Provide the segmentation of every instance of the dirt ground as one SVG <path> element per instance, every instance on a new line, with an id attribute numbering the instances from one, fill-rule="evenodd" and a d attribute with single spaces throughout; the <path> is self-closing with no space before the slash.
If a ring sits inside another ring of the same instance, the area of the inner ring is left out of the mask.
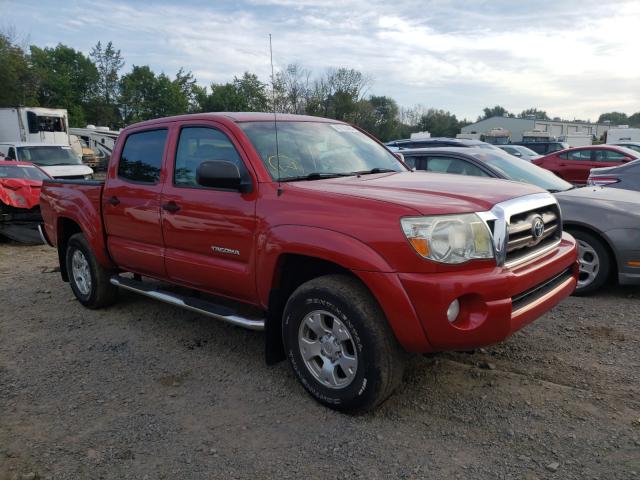
<path id="1" fill-rule="evenodd" d="M 267 368 L 263 359 L 263 334 L 246 331 L 131 294 L 123 294 L 118 304 L 106 310 L 92 311 L 82 308 L 56 271 L 57 259 L 54 249 L 0 243 L 0 479 L 135 479 L 266 478 L 625 479 L 640 478 L 640 288 L 614 286 L 591 298 L 570 298 L 541 319 L 503 343 L 474 353 L 455 353 L 415 358 L 399 391 L 377 411 L 361 416 L 342 415 L 317 405 L 298 384 L 286 363 Z"/>

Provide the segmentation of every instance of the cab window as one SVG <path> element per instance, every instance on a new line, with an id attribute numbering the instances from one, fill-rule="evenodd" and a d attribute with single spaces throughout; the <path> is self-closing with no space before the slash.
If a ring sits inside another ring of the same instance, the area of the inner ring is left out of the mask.
<path id="1" fill-rule="evenodd" d="M 159 180 L 167 133 L 166 129 L 157 130 L 134 133 L 128 136 L 122 152 L 118 167 L 118 177 L 124 180 L 137 183 L 156 184 Z"/>
<path id="2" fill-rule="evenodd" d="M 199 187 L 196 178 L 197 169 L 202 162 L 211 161 L 225 161 L 233 163 L 237 166 L 243 181 L 248 181 L 250 177 L 241 158 L 231 140 L 222 132 L 216 129 L 208 127 L 186 127 L 181 130 L 175 159 L 174 178 L 174 185 L 185 187 Z"/>

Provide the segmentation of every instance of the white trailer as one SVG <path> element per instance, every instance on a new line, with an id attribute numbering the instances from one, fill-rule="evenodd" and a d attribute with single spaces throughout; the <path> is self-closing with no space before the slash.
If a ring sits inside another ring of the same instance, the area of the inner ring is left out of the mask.
<path id="1" fill-rule="evenodd" d="M 627 126 L 619 126 L 614 128 L 610 128 L 606 133 L 606 144 L 617 144 L 627 142 L 640 142 L 640 128 L 630 128 Z"/>
<path id="2" fill-rule="evenodd" d="M 568 143 L 570 147 L 577 147 L 588 146 L 592 145 L 593 139 L 592 135 L 584 133 L 569 133 L 569 134 L 559 137 L 559 141 Z"/>
<path id="3" fill-rule="evenodd" d="M 108 162 L 112 153 L 119 132 L 111 130 L 107 127 L 97 127 L 93 125 L 88 125 L 84 128 L 73 128 L 69 129 L 70 133 L 85 141 L 88 147 L 99 154 L 97 155 L 105 160 L 100 163 Z"/>
<path id="4" fill-rule="evenodd" d="M 57 109 L 37 107 L 16 107 L 12 108 L 0 108 L 0 142 L 20 142 L 54 144 L 69 144 L 68 129 L 68 117 L 66 109 Z"/>

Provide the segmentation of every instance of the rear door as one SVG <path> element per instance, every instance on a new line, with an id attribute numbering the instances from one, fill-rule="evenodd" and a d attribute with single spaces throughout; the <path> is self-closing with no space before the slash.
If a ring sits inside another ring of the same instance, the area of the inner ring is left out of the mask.
<path id="1" fill-rule="evenodd" d="M 591 168 L 593 168 L 597 165 L 592 161 L 593 154 L 591 149 L 579 149 L 562 153 L 557 155 L 558 161 L 558 171 L 556 172 L 560 177 L 573 184 L 585 184 Z"/>
<path id="2" fill-rule="evenodd" d="M 158 278 L 165 278 L 164 257 L 164 245 L 162 235 L 160 207 L 160 198 L 164 174 L 163 164 L 165 156 L 168 133 L 168 127 L 155 127 L 151 129 L 140 129 L 129 133 L 120 151 L 115 154 L 120 156 L 117 161 L 110 164 L 106 183 L 103 192 L 102 207 L 109 252 L 116 263 L 124 269 Z"/>
<path id="3" fill-rule="evenodd" d="M 251 303 L 257 298 L 254 274 L 255 245 L 257 182 L 245 154 L 237 140 L 224 126 L 212 121 L 195 123 L 189 122 L 179 124 L 172 135 L 171 158 L 162 198 L 162 219 L 164 239 L 166 248 L 165 263 L 168 276 L 172 281 L 223 296 Z M 242 193 L 236 190 L 222 189 L 200 186 L 196 180 L 196 171 L 202 162 L 220 160 L 234 163 L 238 168 L 245 183 L 253 185 L 250 192 Z"/>

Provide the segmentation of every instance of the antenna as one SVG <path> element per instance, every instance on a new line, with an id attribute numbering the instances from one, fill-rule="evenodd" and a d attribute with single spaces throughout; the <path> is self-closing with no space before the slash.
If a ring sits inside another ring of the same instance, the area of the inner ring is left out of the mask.
<path id="1" fill-rule="evenodd" d="M 277 174 L 278 187 L 277 191 L 277 195 L 280 196 L 283 192 L 281 183 L 280 170 L 279 146 L 278 139 L 277 117 L 276 113 L 275 80 L 273 63 L 272 42 L 272 35 L 269 33 L 270 60 L 271 68 L 272 95 L 273 113 L 274 119 L 275 141 L 276 152 Z"/>

